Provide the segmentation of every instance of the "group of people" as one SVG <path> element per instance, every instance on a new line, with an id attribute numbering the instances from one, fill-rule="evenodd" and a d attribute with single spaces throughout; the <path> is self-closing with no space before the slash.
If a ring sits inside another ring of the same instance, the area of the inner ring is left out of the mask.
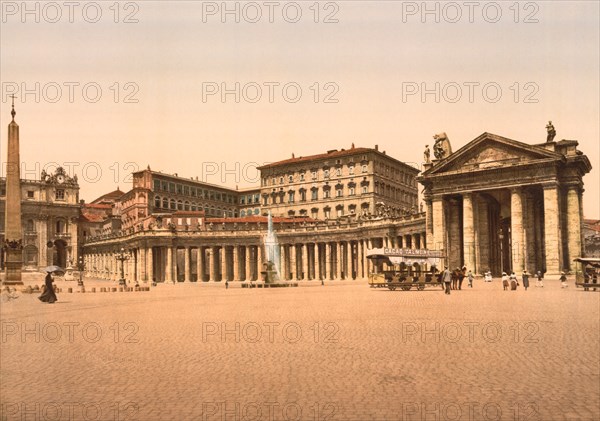
<path id="1" fill-rule="evenodd" d="M 443 272 L 439 275 L 441 279 L 444 283 L 445 289 L 445 294 L 449 295 L 451 290 L 461 290 L 464 279 L 467 278 L 468 282 L 468 287 L 472 288 L 474 276 L 471 270 L 467 270 L 466 266 L 463 266 L 462 269 L 457 267 L 451 272 L 446 265 Z"/>

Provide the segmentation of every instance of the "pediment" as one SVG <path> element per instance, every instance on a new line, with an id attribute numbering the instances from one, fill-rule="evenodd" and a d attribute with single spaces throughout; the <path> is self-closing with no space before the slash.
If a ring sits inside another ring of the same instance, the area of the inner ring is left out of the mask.
<path id="1" fill-rule="evenodd" d="M 423 174 L 424 176 L 445 173 L 461 172 L 467 170 L 493 168 L 538 162 L 563 159 L 562 155 L 539 146 L 531 145 L 488 133 L 484 133 L 443 160 L 437 163 Z"/>

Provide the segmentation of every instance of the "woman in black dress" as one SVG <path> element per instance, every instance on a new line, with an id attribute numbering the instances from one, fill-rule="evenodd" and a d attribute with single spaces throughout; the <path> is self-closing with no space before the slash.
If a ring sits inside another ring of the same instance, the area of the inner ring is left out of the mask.
<path id="1" fill-rule="evenodd" d="M 45 279 L 45 288 L 43 294 L 38 297 L 40 301 L 49 303 L 53 303 L 57 301 L 57 297 L 54 291 L 52 273 L 48 272 Z"/>

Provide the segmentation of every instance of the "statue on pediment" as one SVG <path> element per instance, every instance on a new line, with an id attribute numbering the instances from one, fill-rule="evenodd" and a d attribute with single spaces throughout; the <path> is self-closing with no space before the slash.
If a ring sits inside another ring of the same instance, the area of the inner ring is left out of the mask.
<path id="1" fill-rule="evenodd" d="M 431 162 L 430 155 L 430 150 L 429 145 L 426 145 L 424 153 L 424 161 L 425 163 L 429 163 Z"/>
<path id="2" fill-rule="evenodd" d="M 435 141 L 433 148 L 435 158 L 439 160 L 443 159 L 449 156 L 452 152 L 450 142 L 445 132 L 434 135 L 433 137 Z"/>
<path id="3" fill-rule="evenodd" d="M 550 120 L 546 126 L 547 134 L 547 142 L 552 142 L 556 135 L 556 131 L 554 126 Z"/>

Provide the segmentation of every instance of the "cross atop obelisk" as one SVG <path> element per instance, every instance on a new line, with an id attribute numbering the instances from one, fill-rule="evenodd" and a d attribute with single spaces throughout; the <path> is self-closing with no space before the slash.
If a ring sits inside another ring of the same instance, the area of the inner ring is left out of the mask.
<path id="1" fill-rule="evenodd" d="M 21 205 L 20 155 L 19 148 L 19 126 L 14 120 L 16 113 L 14 107 L 14 95 L 12 95 L 12 108 L 11 112 L 12 120 L 9 124 L 8 129 L 7 163 L 6 178 L 5 224 L 5 229 L 4 242 L 3 246 L 5 251 L 5 269 L 4 284 L 13 285 L 19 285 L 23 284 L 21 275 L 22 267 L 22 250 L 23 246 L 22 239 Z"/>

